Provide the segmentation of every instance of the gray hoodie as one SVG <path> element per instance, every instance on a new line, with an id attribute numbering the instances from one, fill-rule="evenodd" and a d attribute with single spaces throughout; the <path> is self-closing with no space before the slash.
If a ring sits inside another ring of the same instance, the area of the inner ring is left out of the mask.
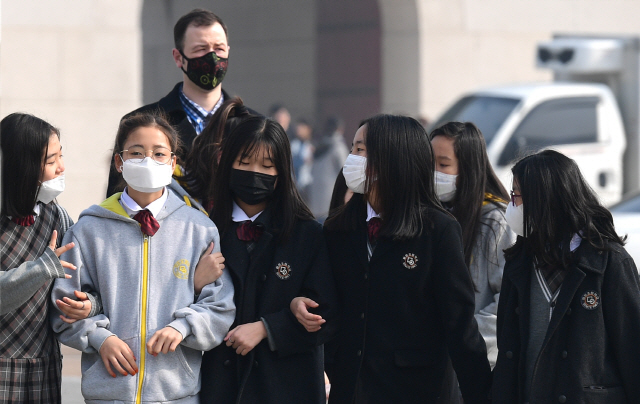
<path id="1" fill-rule="evenodd" d="M 141 232 L 139 224 L 128 216 L 120 204 L 119 193 L 81 213 L 78 223 L 65 234 L 64 243 L 75 242 L 76 246 L 60 258 L 78 266 L 71 279 L 57 279 L 51 295 L 54 302 L 65 296 L 73 297 L 73 290 L 92 291 L 99 295 L 103 304 L 103 313 L 68 325 L 58 318 L 59 312 L 52 311 L 52 326 L 61 342 L 82 351 L 82 393 L 87 402 L 133 403 L 139 399 L 143 403 L 162 402 L 197 403 L 200 386 L 200 368 L 202 351 L 212 349 L 221 343 L 235 318 L 234 291 L 230 276 L 226 270 L 216 282 L 205 287 L 195 302 L 193 280 L 196 264 L 212 240 L 215 244 L 214 252 L 219 251 L 219 235 L 216 227 L 204 214 L 188 206 L 178 197 L 171 192 L 157 219 L 161 227 L 154 236 L 148 237 Z M 135 376 L 109 375 L 98 352 L 104 340 L 113 334 L 129 345 L 137 361 L 139 371 Z M 146 344 L 156 331 L 170 325 L 185 337 L 174 353 L 151 355 L 146 352 Z"/>

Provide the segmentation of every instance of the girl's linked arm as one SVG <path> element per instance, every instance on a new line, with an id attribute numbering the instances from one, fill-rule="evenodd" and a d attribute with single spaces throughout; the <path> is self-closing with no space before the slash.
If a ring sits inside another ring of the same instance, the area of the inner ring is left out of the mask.
<path id="1" fill-rule="evenodd" d="M 65 278 L 65 271 L 62 263 L 58 257 L 61 253 L 69 249 L 66 245 L 55 250 L 56 232 L 54 230 L 51 240 L 50 245 L 39 258 L 33 261 L 28 261 L 15 268 L 8 269 L 0 271 L 0 316 L 8 313 L 18 308 L 32 297 L 37 290 L 41 288 L 44 283 L 52 279 L 59 278 Z"/>
<path id="2" fill-rule="evenodd" d="M 56 307 L 56 301 L 68 297 L 75 300 L 74 290 L 82 291 L 87 290 L 93 291 L 98 290 L 98 285 L 95 285 L 90 270 L 83 261 L 80 247 L 71 230 L 65 237 L 65 242 L 75 241 L 76 247 L 62 255 L 62 259 L 74 264 L 77 268 L 76 272 L 71 279 L 57 279 L 54 283 L 51 295 L 54 308 L 50 312 L 50 318 L 53 330 L 61 343 L 87 353 L 98 353 L 105 339 L 114 334 L 108 330 L 110 321 L 103 313 L 70 324 L 63 321 L 59 316 L 63 313 Z M 95 312 L 99 305 L 93 302 L 100 300 L 93 296 L 91 312 Z"/>
<path id="3" fill-rule="evenodd" d="M 216 281 L 205 286 L 202 290 L 196 302 L 184 308 L 177 310 L 174 314 L 175 320 L 168 325 L 181 333 L 183 337 L 181 344 L 193 349 L 205 351 L 210 350 L 221 344 L 235 318 L 234 287 L 231 277 L 227 271 L 223 271 L 222 275 Z"/>
<path id="4" fill-rule="evenodd" d="M 318 332 L 308 332 L 299 322 L 288 305 L 280 311 L 263 316 L 269 336 L 269 345 L 281 357 L 309 350 L 318 345 L 322 344 L 333 336 L 337 328 L 338 298 L 332 273 L 329 262 L 327 249 L 322 230 L 319 229 L 311 245 L 315 246 L 315 255 L 310 260 L 310 268 L 307 273 L 301 289 L 297 295 L 308 297 L 320 305 L 313 311 L 327 321 Z"/>

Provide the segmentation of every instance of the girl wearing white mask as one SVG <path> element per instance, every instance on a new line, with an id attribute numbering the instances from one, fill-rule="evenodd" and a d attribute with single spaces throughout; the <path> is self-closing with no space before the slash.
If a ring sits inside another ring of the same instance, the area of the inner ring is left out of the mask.
<path id="1" fill-rule="evenodd" d="M 534 403 L 640 403 L 640 386 L 637 382 L 640 369 L 640 281 L 634 261 L 624 249 L 625 239 L 616 233 L 610 212 L 599 203 L 598 198 L 582 176 L 576 162 L 556 151 L 547 150 L 522 158 L 513 167 L 512 201 L 507 217 L 510 225 L 520 233 L 515 245 L 505 251 L 506 261 L 498 312 L 498 356 L 493 378 L 493 403 L 529 402 Z"/>
<path id="2" fill-rule="evenodd" d="M 342 169 L 347 184 L 355 194 L 346 204 L 331 213 L 325 224 L 325 234 L 340 301 L 340 326 L 335 339 L 325 345 L 325 369 L 331 383 L 329 403 L 425 403 L 450 402 L 451 396 L 441 394 L 443 384 L 453 384 L 453 373 L 446 367 L 450 357 L 458 374 L 466 403 L 488 403 L 490 369 L 485 346 L 475 321 L 473 284 L 464 261 L 460 227 L 453 217 L 445 211 L 436 196 L 434 180 L 435 163 L 428 135 L 420 123 L 407 116 L 379 115 L 363 121 L 354 137 L 351 153 Z M 315 318 L 302 310 L 294 310 L 295 314 L 308 331 L 313 331 Z"/>
<path id="3" fill-rule="evenodd" d="M 212 261 L 222 266 L 218 230 L 205 214 L 189 206 L 179 197 L 168 189 L 176 163 L 175 151 L 179 147 L 177 133 L 162 117 L 140 113 L 122 120 L 116 138 L 115 166 L 122 175 L 127 186 L 122 193 L 116 193 L 105 201 L 82 212 L 78 221 L 65 235 L 65 242 L 74 242 L 77 246 L 62 257 L 78 268 L 78 278 L 57 280 L 51 298 L 57 302 L 78 290 L 94 292 L 100 296 L 103 310 L 100 314 L 72 323 L 57 317 L 52 318 L 53 328 L 61 342 L 82 351 L 82 391 L 86 401 L 133 402 L 163 402 L 198 403 L 200 365 L 203 351 L 211 349 L 221 343 L 234 319 L 233 286 L 230 276 L 226 271 L 216 281 L 198 289 L 194 281 L 195 266 Z M 174 370 L 179 368 L 184 370 L 180 377 L 175 377 Z"/>
<path id="4" fill-rule="evenodd" d="M 456 217 L 462 229 L 465 260 L 474 283 L 475 291 L 475 315 L 479 329 L 487 345 L 488 359 L 494 367 L 497 355 L 496 327 L 498 303 L 500 292 L 504 262 L 503 250 L 511 246 L 515 241 L 515 235 L 508 227 L 505 217 L 505 211 L 509 195 L 491 167 L 482 133 L 472 122 L 449 122 L 433 130 L 430 135 L 436 162 L 436 191 L 443 205 Z"/>
<path id="5" fill-rule="evenodd" d="M 4 402 L 60 402 L 61 370 L 61 358 L 58 345 L 49 322 L 49 295 L 54 279 L 71 277 L 63 268 L 76 269 L 73 265 L 57 258 L 64 252 L 74 247 L 73 243 L 62 244 L 62 238 L 73 222 L 66 211 L 53 200 L 64 190 L 64 167 L 59 131 L 48 123 L 34 116 L 20 113 L 7 115 L 0 123 L 0 131 L 2 154 L 2 209 L 0 217 L 0 342 L 0 396 Z M 83 307 L 77 312 L 86 317 L 92 308 L 92 301 L 75 302 L 76 296 L 68 302 Z"/>

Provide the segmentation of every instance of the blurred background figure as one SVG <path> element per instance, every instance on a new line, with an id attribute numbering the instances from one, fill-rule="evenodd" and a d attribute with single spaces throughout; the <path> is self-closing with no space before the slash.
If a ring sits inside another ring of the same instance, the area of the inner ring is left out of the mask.
<path id="1" fill-rule="evenodd" d="M 291 116 L 289 110 L 285 106 L 285 105 L 280 103 L 276 103 L 271 106 L 269 110 L 269 116 L 281 125 L 291 140 L 291 134 L 289 129 L 291 120 Z"/>
<path id="2" fill-rule="evenodd" d="M 295 136 L 291 142 L 292 157 L 296 182 L 299 191 L 306 202 L 309 203 L 309 189 L 313 180 L 311 171 L 313 163 L 314 151 L 314 147 L 311 142 L 313 129 L 309 122 L 304 119 L 300 119 L 296 122 L 295 129 Z"/>
<path id="3" fill-rule="evenodd" d="M 349 153 L 344 141 L 344 122 L 339 116 L 332 116 L 326 120 L 320 138 L 316 144 L 311 172 L 311 176 L 313 180 L 309 188 L 309 202 L 312 212 L 316 218 L 322 222 L 327 216 L 336 177 L 339 173 Z"/>

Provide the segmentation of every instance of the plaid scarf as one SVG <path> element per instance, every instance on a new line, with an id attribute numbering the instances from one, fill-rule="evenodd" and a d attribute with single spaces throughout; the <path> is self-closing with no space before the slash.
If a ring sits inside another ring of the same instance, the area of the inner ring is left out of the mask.
<path id="1" fill-rule="evenodd" d="M 0 402 L 38 403 L 43 402 L 60 402 L 61 363 L 58 344 L 49 325 L 49 295 L 53 280 L 47 282 L 26 302 L 14 311 L 0 316 Z M 27 261 L 33 261 L 41 256 L 48 245 L 53 230 L 58 230 L 58 245 L 60 245 L 63 235 L 72 222 L 64 210 L 54 203 L 42 206 L 41 213 L 36 217 L 33 225 L 28 227 L 20 226 L 4 216 L 0 217 L 0 270 L 5 271 L 17 267 Z"/>

